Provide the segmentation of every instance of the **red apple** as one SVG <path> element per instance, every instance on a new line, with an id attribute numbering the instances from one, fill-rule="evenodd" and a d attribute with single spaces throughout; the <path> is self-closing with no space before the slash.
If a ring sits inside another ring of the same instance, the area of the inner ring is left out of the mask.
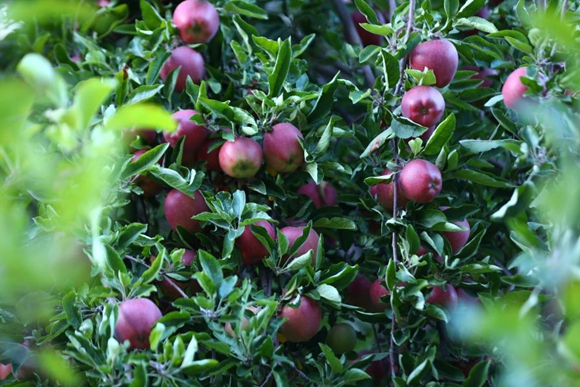
<path id="1" fill-rule="evenodd" d="M 356 345 L 357 341 L 357 337 L 356 332 L 351 324 L 345 323 L 340 323 L 335 325 L 329 330 L 326 338 L 326 342 L 329 347 L 337 354 L 341 354 L 353 351 Z"/>
<path id="2" fill-rule="evenodd" d="M 173 188 L 168 194 L 165 201 L 164 206 L 165 217 L 173 230 L 177 232 L 177 226 L 183 227 L 186 230 L 191 233 L 197 232 L 201 230 L 201 226 L 199 221 L 190 218 L 194 216 L 209 210 L 204 198 L 200 191 L 194 191 L 194 198 L 193 198 Z"/>
<path id="3" fill-rule="evenodd" d="M 371 283 L 369 279 L 363 276 L 358 276 L 349 285 L 347 289 L 347 294 L 345 299 L 345 303 L 363 308 L 367 310 L 371 310 L 373 306 L 370 296 Z"/>
<path id="4" fill-rule="evenodd" d="M 388 183 L 382 183 L 371 187 L 370 192 L 372 197 L 383 207 L 388 210 L 392 212 L 393 211 L 394 197 L 394 182 Z M 404 208 L 409 201 L 403 194 L 399 183 L 397 186 L 397 204 L 399 208 Z M 387 175 L 393 173 L 389 169 L 385 169 L 381 175 Z"/>
<path id="5" fill-rule="evenodd" d="M 245 228 L 241 236 L 237 238 L 235 244 L 241 250 L 243 264 L 248 265 L 262 261 L 268 254 L 268 250 L 252 232 L 250 225 L 244 227 Z M 276 238 L 275 228 L 267 221 L 258 221 L 253 225 L 264 227 L 272 239 Z"/>
<path id="6" fill-rule="evenodd" d="M 527 71 L 527 67 L 521 67 L 512 72 L 507 78 L 502 88 L 502 93 L 504 100 L 505 105 L 509 108 L 514 109 L 519 102 L 524 99 L 523 95 L 529 89 L 521 81 L 521 77 L 526 75 Z"/>
<path id="7" fill-rule="evenodd" d="M 166 80 L 169 74 L 174 70 L 180 67 L 174 90 L 179 93 L 185 89 L 187 77 L 191 78 L 194 83 L 198 84 L 205 76 L 205 63 L 201 54 L 187 46 L 181 46 L 173 49 L 171 55 L 161 68 L 160 75 L 163 80 Z"/>
<path id="8" fill-rule="evenodd" d="M 198 150 L 197 153 L 197 159 L 206 163 L 205 166 L 207 170 L 212 171 L 216 171 L 220 172 L 222 171 L 221 167 L 219 163 L 219 153 L 222 145 L 212 150 L 208 150 L 220 139 L 211 138 L 207 138 Z"/>
<path id="9" fill-rule="evenodd" d="M 351 19 L 360 38 L 361 42 L 363 46 L 374 45 L 380 46 L 384 40 L 384 37 L 379 35 L 374 34 L 366 30 L 359 25 L 362 23 L 368 23 L 367 19 L 361 12 L 357 10 L 351 14 Z M 381 23 L 386 22 L 381 13 L 377 13 L 377 17 Z"/>
<path id="10" fill-rule="evenodd" d="M 134 184 L 140 187 L 143 191 L 143 195 L 146 197 L 153 197 L 160 193 L 164 188 L 158 184 L 150 178 L 143 175 L 139 175 L 134 179 Z M 132 162 L 138 160 L 143 154 L 147 152 L 147 150 L 140 150 L 135 152 L 132 158 Z M 160 161 L 157 162 L 160 164 Z"/>
<path id="11" fill-rule="evenodd" d="M 467 220 L 464 220 L 452 223 L 458 226 L 468 228 L 464 231 L 457 231 L 455 232 L 451 231 L 443 232 L 443 234 L 448 240 L 451 246 L 453 253 L 457 253 L 464 247 L 467 242 L 469 238 L 470 232 L 470 226 Z"/>
<path id="12" fill-rule="evenodd" d="M 264 158 L 268 167 L 277 172 L 293 172 L 304 163 L 304 152 L 298 140 L 303 138 L 302 133 L 294 125 L 287 123 L 280 123 L 273 126 L 272 130 L 265 133 L 263 143 Z"/>
<path id="13" fill-rule="evenodd" d="M 315 336 L 319 329 L 322 317 L 321 309 L 316 301 L 308 297 L 302 296 L 298 307 L 294 308 L 289 305 L 284 306 L 277 317 L 288 319 L 281 326 L 279 331 L 286 337 L 289 342 L 303 342 L 308 341 Z"/>
<path id="14" fill-rule="evenodd" d="M 145 129 L 131 129 L 123 131 L 121 141 L 128 146 L 139 137 L 142 144 L 150 145 L 154 143 L 157 137 L 157 133 L 155 130 Z"/>
<path id="15" fill-rule="evenodd" d="M 495 70 L 490 68 L 473 66 L 466 66 L 462 68 L 465 70 L 476 71 L 477 73 L 470 78 L 473 79 L 478 79 L 484 81 L 477 87 L 484 88 L 489 88 L 492 84 L 492 80 L 488 77 L 498 75 L 498 72 Z"/>
<path id="16" fill-rule="evenodd" d="M 383 381 L 388 377 L 390 370 L 389 361 L 388 357 L 382 358 L 384 359 L 374 361 L 367 367 L 365 371 L 372 379 L 376 387 L 383 386 L 385 382 Z M 358 360 L 359 359 L 368 354 L 373 354 L 374 352 L 368 350 L 364 350 L 359 352 Z"/>
<path id="17" fill-rule="evenodd" d="M 5 364 L 0 363 L 0 381 L 7 379 L 9 376 L 13 374 L 13 367 L 11 363 Z"/>
<path id="18" fill-rule="evenodd" d="M 432 201 L 440 192 L 442 188 L 442 176 L 437 166 L 428 161 L 420 159 L 415 159 L 406 164 L 400 173 L 399 180 L 399 184 L 404 195 L 410 200 L 420 203 L 427 203 Z"/>
<path id="19" fill-rule="evenodd" d="M 260 168 L 263 161 L 262 149 L 257 141 L 249 138 L 242 137 L 238 137 L 231 141 L 226 141 L 222 146 L 219 153 L 219 163 L 222 170 L 229 176 L 240 179 L 250 178 L 256 175 Z"/>
<path id="20" fill-rule="evenodd" d="M 327 206 L 334 206 L 338 205 L 336 198 L 338 194 L 335 188 L 329 183 L 323 181 L 319 186 L 315 182 L 311 182 L 303 186 L 298 189 L 298 193 L 307 196 L 312 200 L 315 207 L 319 208 Z"/>
<path id="21" fill-rule="evenodd" d="M 197 111 L 190 109 L 176 111 L 172 116 L 178 123 L 177 131 L 171 132 L 164 132 L 163 135 L 165 141 L 169 143 L 174 148 L 181 137 L 185 136 L 183 147 L 182 162 L 185 165 L 191 165 L 196 159 L 197 151 L 203 144 L 209 133 L 208 129 L 204 126 L 199 125 L 190 120 L 190 118 L 199 113 Z"/>
<path id="22" fill-rule="evenodd" d="M 420 246 L 416 254 L 416 255 L 420 257 L 421 256 L 428 254 L 428 250 L 426 249 L 422 246 Z"/>
<path id="23" fill-rule="evenodd" d="M 416 86 L 406 92 L 403 97 L 401 103 L 402 114 L 403 116 L 420 125 L 427 127 L 435 126 L 439 123 L 443 115 L 445 107 L 445 100 L 438 90 L 429 86 Z"/>
<path id="24" fill-rule="evenodd" d="M 458 303 L 458 296 L 456 290 L 451 284 L 447 284 L 442 287 L 434 287 L 430 295 L 427 299 L 427 303 L 437 304 L 449 310 L 453 310 L 457 307 Z"/>
<path id="25" fill-rule="evenodd" d="M 370 311 L 375 312 L 382 312 L 387 309 L 389 305 L 381 301 L 381 297 L 391 294 L 386 287 L 381 284 L 381 279 L 376 279 L 372 284 L 369 291 L 370 297 L 370 301 L 372 306 Z"/>
<path id="26" fill-rule="evenodd" d="M 119 314 L 114 331 L 115 338 L 121 342 L 128 340 L 130 344 L 130 349 L 145 349 L 149 348 L 149 336 L 153 326 L 162 316 L 160 309 L 151 300 L 144 298 L 139 298 L 122 301 L 119 306 Z"/>
<path id="27" fill-rule="evenodd" d="M 300 256 L 313 249 L 312 264 L 315 265 L 318 248 L 319 237 L 317 233 L 311 228 L 306 240 L 293 256 L 296 257 Z M 289 243 L 289 249 L 291 249 L 295 242 L 302 234 L 304 230 L 304 227 L 298 227 L 288 226 L 281 229 L 280 232 L 285 235 L 288 239 Z M 286 260 L 291 257 L 285 255 L 284 259 Z"/>
<path id="28" fill-rule="evenodd" d="M 207 1 L 203 0 L 185 0 L 178 5 L 175 10 L 173 16 L 173 21 L 176 26 L 183 41 L 189 44 L 198 43 L 205 43 L 210 41 L 217 33 L 220 24 L 219 15 L 215 7 Z"/>
<path id="29" fill-rule="evenodd" d="M 433 70 L 436 78 L 435 86 L 441 88 L 447 86 L 452 80 L 458 68 L 458 53 L 454 45 L 449 40 L 441 39 L 421 43 L 414 48 L 410 54 L 409 64 L 412 69 L 422 71 L 426 68 Z"/>

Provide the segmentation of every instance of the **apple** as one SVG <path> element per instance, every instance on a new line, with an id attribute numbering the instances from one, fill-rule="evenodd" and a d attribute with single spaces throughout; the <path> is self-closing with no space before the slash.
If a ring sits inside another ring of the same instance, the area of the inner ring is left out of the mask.
<path id="1" fill-rule="evenodd" d="M 498 75 L 498 72 L 495 70 L 490 68 L 474 66 L 466 66 L 462 68 L 465 70 L 476 71 L 477 73 L 470 78 L 473 79 L 478 79 L 484 81 L 477 87 L 484 88 L 488 88 L 492 85 L 492 81 L 489 77 Z"/>
<path id="2" fill-rule="evenodd" d="M 226 141 L 222 146 L 219 152 L 219 164 L 224 173 L 232 177 L 240 179 L 250 178 L 256 175 L 260 168 L 263 161 L 263 156 L 262 149 L 257 141 L 249 138 L 242 137 L 238 137 L 231 141 Z"/>
<path id="3" fill-rule="evenodd" d="M 187 46 L 180 46 L 171 51 L 171 55 L 163 65 L 160 72 L 161 79 L 165 81 L 170 73 L 174 70 L 180 67 L 174 90 L 179 93 L 185 89 L 186 85 L 186 81 L 189 76 L 194 83 L 199 84 L 201 80 L 205 77 L 205 63 L 201 54 Z"/>
<path id="4" fill-rule="evenodd" d="M 143 195 L 146 197 L 153 197 L 160 193 L 164 188 L 148 177 L 143 175 L 137 175 L 134 181 L 134 184 L 140 187 L 143 191 Z M 139 150 L 133 154 L 132 161 L 138 160 L 143 154 L 147 152 L 147 150 Z M 160 164 L 160 160 L 158 163 Z"/>
<path id="5" fill-rule="evenodd" d="M 315 265 L 318 248 L 319 238 L 318 234 L 311 228 L 307 238 L 302 245 L 292 257 L 298 257 L 306 253 L 310 250 L 313 250 L 312 261 L 313 266 Z M 295 242 L 302 234 L 305 228 L 303 227 L 286 226 L 279 231 L 288 238 L 289 246 L 289 250 L 292 248 Z M 290 258 L 287 254 L 283 257 L 285 261 Z"/>
<path id="6" fill-rule="evenodd" d="M 210 148 L 217 142 L 221 140 L 213 138 L 207 138 L 197 151 L 197 158 L 198 160 L 206 163 L 205 166 L 207 170 L 212 171 L 216 171 L 220 172 L 222 171 L 221 167 L 219 163 L 219 153 L 222 145 L 218 146 L 210 151 Z"/>
<path id="7" fill-rule="evenodd" d="M 5 364 L 0 363 L 0 381 L 7 379 L 9 376 L 13 374 L 13 367 L 11 363 Z"/>
<path id="8" fill-rule="evenodd" d="M 387 309 L 389 305 L 381 301 L 381 297 L 391 294 L 386 287 L 381 284 L 381 279 L 376 279 L 372 284 L 369 291 L 371 307 L 369 310 L 373 312 L 382 312 Z"/>
<path id="9" fill-rule="evenodd" d="M 426 249 L 422 246 L 420 246 L 416 254 L 416 255 L 420 257 L 425 255 L 428 254 L 428 250 Z"/>
<path id="10" fill-rule="evenodd" d="M 416 123 L 423 126 L 428 127 L 436 126 L 440 121 L 443 115 L 445 107 L 445 101 L 441 93 L 435 88 L 428 86 L 416 86 L 407 91 L 404 95 L 401 102 L 402 115 L 407 118 Z"/>
<path id="11" fill-rule="evenodd" d="M 209 210 L 204 198 L 200 191 L 195 191 L 193 198 L 173 188 L 167 195 L 164 205 L 164 211 L 166 219 L 173 230 L 176 231 L 178 226 L 182 227 L 186 230 L 191 233 L 197 232 L 201 230 L 201 226 L 199 221 L 190 218 L 194 216 Z"/>
<path id="12" fill-rule="evenodd" d="M 470 232 L 470 226 L 467 220 L 463 219 L 465 220 L 454 222 L 453 223 L 458 226 L 467 228 L 467 230 L 461 231 L 448 231 L 442 233 L 448 240 L 451 246 L 453 253 L 457 253 L 464 247 L 467 242 L 469 238 Z"/>
<path id="13" fill-rule="evenodd" d="M 458 298 L 458 303 L 461 304 L 466 307 L 478 305 L 480 304 L 480 300 L 478 297 L 474 297 L 469 294 L 464 290 L 461 288 L 455 288 Z"/>
<path id="14" fill-rule="evenodd" d="M 262 261 L 265 257 L 269 255 L 268 250 L 252 232 L 250 225 L 247 225 L 241 235 L 236 239 L 235 243 L 241 252 L 243 264 L 248 265 Z M 271 238 L 276 240 L 276 235 L 274 227 L 268 221 L 259 221 L 253 224 L 256 226 L 264 227 Z"/>
<path id="15" fill-rule="evenodd" d="M 190 165 L 196 160 L 197 150 L 202 146 L 210 131 L 204 126 L 199 125 L 190 120 L 190 118 L 199 113 L 197 111 L 190 109 L 176 111 L 172 116 L 178 123 L 177 129 L 173 132 L 164 132 L 163 135 L 164 140 L 169 143 L 172 147 L 176 146 L 181 137 L 185 136 L 183 147 L 182 161 L 184 165 Z"/>
<path id="16" fill-rule="evenodd" d="M 188 290 L 192 293 L 196 293 L 201 290 L 200 286 L 196 280 L 190 280 L 186 282 L 182 282 L 165 277 L 164 276 L 162 280 L 157 282 L 158 287 L 161 292 L 165 296 L 170 299 L 174 300 L 182 297 L 181 293 L 176 289 L 173 285 L 177 286 L 185 292 Z M 195 259 L 197 255 L 195 251 L 186 249 L 183 254 L 181 260 L 184 266 L 191 266 Z M 152 257 L 151 256 L 152 260 L 156 257 Z"/>
<path id="17" fill-rule="evenodd" d="M 401 171 L 398 182 L 404 195 L 409 199 L 418 203 L 430 203 L 439 194 L 442 188 L 442 177 L 440 171 L 437 166 L 428 161 L 420 159 L 415 159 L 406 164 Z"/>
<path id="18" fill-rule="evenodd" d="M 312 201 L 315 207 L 318 208 L 329 206 L 335 206 L 339 204 L 336 198 L 338 194 L 335 188 L 329 183 L 324 181 L 318 186 L 314 181 L 300 187 L 297 192 L 300 194 L 308 196 Z"/>
<path id="19" fill-rule="evenodd" d="M 384 380 L 389 376 L 390 368 L 388 356 L 382 359 L 374 361 L 367 367 L 365 371 L 371 378 L 374 382 L 374 386 L 384 386 Z M 360 359 L 365 355 L 370 354 L 374 354 L 374 352 L 367 350 L 363 350 L 358 353 L 358 359 Z"/>
<path id="20" fill-rule="evenodd" d="M 319 329 L 322 317 L 321 309 L 318 303 L 311 298 L 302 295 L 299 306 L 295 308 L 289 305 L 285 305 L 278 314 L 278 317 L 288 319 L 282 325 L 279 330 L 286 338 L 290 342 L 303 342 L 308 341 L 315 336 Z"/>
<path id="21" fill-rule="evenodd" d="M 304 163 L 304 152 L 300 144 L 298 138 L 303 139 L 303 135 L 294 125 L 287 123 L 280 123 L 273 126 L 271 131 L 266 132 L 264 136 L 263 145 L 264 156 L 267 166 L 273 170 L 279 172 L 293 172 Z"/>
<path id="22" fill-rule="evenodd" d="M 502 89 L 502 93 L 504 100 L 505 105 L 509 108 L 514 109 L 519 102 L 524 99 L 523 95 L 529 89 L 521 81 L 521 76 L 526 76 L 527 72 L 527 67 L 521 67 L 512 72 L 507 78 L 503 85 Z"/>
<path id="23" fill-rule="evenodd" d="M 157 137 L 157 133 L 155 130 L 145 129 L 136 129 L 132 129 L 126 130 L 122 132 L 122 136 L 121 141 L 129 147 L 132 142 L 139 138 L 141 143 L 144 144 L 150 145 L 154 143 Z"/>
<path id="24" fill-rule="evenodd" d="M 185 0 L 176 7 L 173 16 L 173 21 L 176 26 L 183 41 L 189 44 L 198 43 L 205 43 L 210 41 L 217 33 L 220 25 L 219 15 L 215 7 L 207 1 L 203 0 Z"/>
<path id="25" fill-rule="evenodd" d="M 367 310 L 371 310 L 373 306 L 370 297 L 370 289 L 372 284 L 369 279 L 363 276 L 357 276 L 349 285 L 347 289 L 347 294 L 345 299 L 345 303 L 363 308 Z"/>
<path id="26" fill-rule="evenodd" d="M 441 88 L 447 86 L 452 80 L 457 70 L 459 58 L 458 53 L 454 45 L 450 41 L 443 39 L 420 43 L 412 50 L 409 56 L 409 64 L 412 69 L 423 71 L 426 67 L 434 72 L 436 79 L 435 86 Z"/>
<path id="27" fill-rule="evenodd" d="M 351 19 L 360 38 L 361 42 L 363 46 L 374 45 L 380 46 L 383 41 L 384 41 L 384 37 L 379 35 L 374 34 L 366 30 L 359 25 L 362 23 L 368 23 L 367 18 L 358 10 L 351 13 Z M 377 17 L 382 24 L 386 21 L 381 13 L 377 13 Z"/>
<path id="28" fill-rule="evenodd" d="M 130 344 L 130 349 L 148 349 L 150 345 L 149 338 L 153 326 L 162 316 L 160 309 L 150 299 L 143 298 L 125 300 L 119 304 L 119 314 L 114 331 L 115 338 L 121 342 L 128 340 Z"/>
<path id="29" fill-rule="evenodd" d="M 326 342 L 329 347 L 337 354 L 342 354 L 353 351 L 356 345 L 357 341 L 357 337 L 356 332 L 351 324 L 345 323 L 340 323 L 335 325 L 329 330 L 326 338 Z"/>
<path id="30" fill-rule="evenodd" d="M 458 303 L 458 296 L 456 290 L 451 284 L 447 284 L 442 287 L 435 286 L 427 299 L 427 303 L 437 304 L 449 310 L 453 310 L 457 307 Z"/>
<path id="31" fill-rule="evenodd" d="M 379 205 L 392 212 L 393 211 L 394 195 L 394 182 L 388 183 L 383 183 L 375 185 L 370 188 L 370 193 L 373 198 L 377 201 Z M 403 194 L 399 183 L 397 186 L 397 204 L 399 208 L 404 208 L 409 201 Z M 381 175 L 388 175 L 392 173 L 389 169 L 385 169 Z"/>

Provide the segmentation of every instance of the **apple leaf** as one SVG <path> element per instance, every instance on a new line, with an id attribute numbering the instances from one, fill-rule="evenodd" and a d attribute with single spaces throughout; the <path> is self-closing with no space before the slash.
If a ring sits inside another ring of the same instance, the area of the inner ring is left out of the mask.
<path id="1" fill-rule="evenodd" d="M 292 58 L 292 51 L 289 39 L 283 41 L 281 45 L 279 45 L 278 53 L 276 59 L 274 68 L 272 72 L 268 77 L 269 91 L 268 96 L 271 98 L 279 96 L 283 88 L 284 83 L 289 72 Z"/>
<path id="2" fill-rule="evenodd" d="M 449 141 L 452 137 L 455 129 L 456 123 L 455 115 L 452 113 L 442 122 L 438 126 L 428 140 L 425 146 L 424 155 L 433 155 L 438 154 L 441 150 Z"/>

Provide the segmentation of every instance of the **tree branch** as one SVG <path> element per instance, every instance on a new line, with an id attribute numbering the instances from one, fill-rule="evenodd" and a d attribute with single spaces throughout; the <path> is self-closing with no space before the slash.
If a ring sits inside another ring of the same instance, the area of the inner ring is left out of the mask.
<path id="1" fill-rule="evenodd" d="M 160 272 L 161 276 L 165 279 L 170 286 L 179 293 L 181 297 L 185 298 L 189 298 L 189 296 L 175 283 L 173 279 L 169 278 L 164 272 L 160 270 Z M 139 260 L 136 258 L 129 255 L 125 255 L 125 258 L 129 260 L 140 264 L 150 269 L 150 265 L 147 264 L 141 260 Z"/>
<path id="2" fill-rule="evenodd" d="M 409 7 L 409 11 L 406 30 L 403 40 L 403 43 L 406 44 L 407 43 L 414 25 L 414 18 L 415 14 L 416 0 L 410 0 Z M 395 96 L 399 93 L 404 82 L 404 72 L 407 56 L 406 56 L 400 60 L 400 77 L 395 89 Z"/>

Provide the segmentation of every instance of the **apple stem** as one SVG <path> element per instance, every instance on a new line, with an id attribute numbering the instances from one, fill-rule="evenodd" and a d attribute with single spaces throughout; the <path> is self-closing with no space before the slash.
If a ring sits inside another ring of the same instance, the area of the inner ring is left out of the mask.
<path id="1" fill-rule="evenodd" d="M 159 272 L 164 279 L 166 279 L 168 284 L 175 290 L 179 293 L 181 297 L 185 298 L 189 298 L 189 297 L 180 287 L 175 284 L 173 280 L 166 275 L 161 269 Z M 140 264 L 150 269 L 150 265 L 147 264 L 141 260 L 138 259 L 129 255 L 125 255 L 125 258 L 129 260 Z"/>
<path id="2" fill-rule="evenodd" d="M 410 0 L 409 5 L 409 11 L 407 23 L 406 30 L 402 43 L 406 44 L 409 38 L 414 25 L 414 20 L 416 4 L 416 0 Z M 400 60 L 400 77 L 398 82 L 395 88 L 395 95 L 399 94 L 404 83 L 404 76 L 405 72 L 404 72 L 407 59 L 407 55 Z"/>

